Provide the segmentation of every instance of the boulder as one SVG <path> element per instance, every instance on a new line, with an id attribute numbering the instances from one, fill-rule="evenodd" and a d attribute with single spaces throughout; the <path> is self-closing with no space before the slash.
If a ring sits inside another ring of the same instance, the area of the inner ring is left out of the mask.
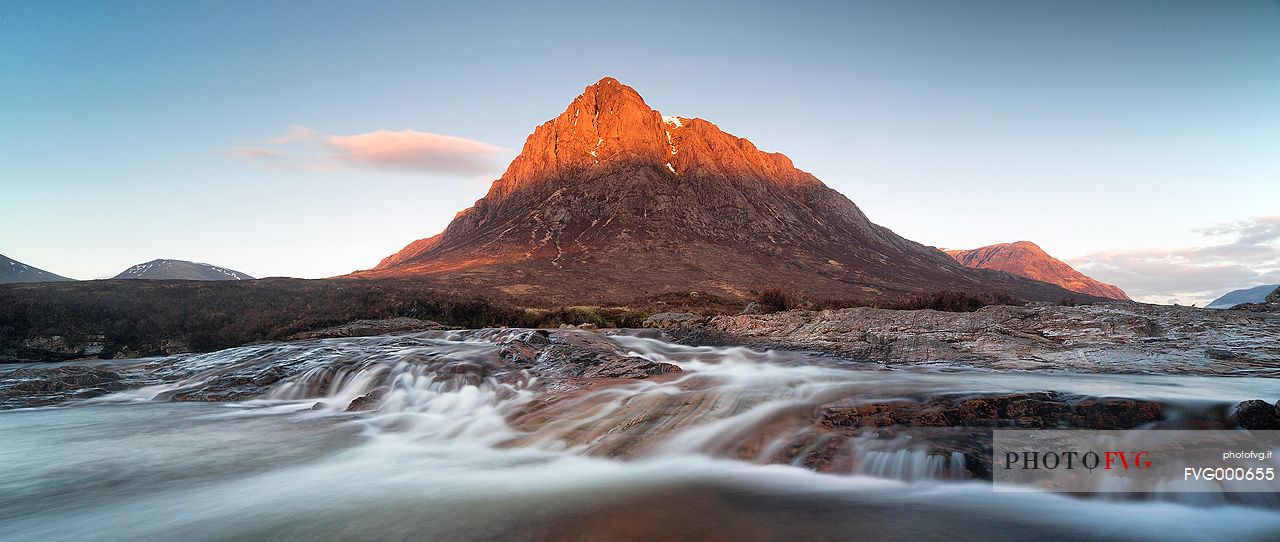
<path id="1" fill-rule="evenodd" d="M 1241 428 L 1253 430 L 1280 430 L 1280 401 L 1273 405 L 1263 400 L 1247 400 L 1238 404 L 1231 418 Z"/>

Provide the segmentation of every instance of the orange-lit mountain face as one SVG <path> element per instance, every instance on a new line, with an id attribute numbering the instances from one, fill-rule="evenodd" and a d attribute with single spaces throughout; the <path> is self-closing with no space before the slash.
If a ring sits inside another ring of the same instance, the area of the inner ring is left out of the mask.
<path id="1" fill-rule="evenodd" d="M 448 286 L 477 293 L 502 293 L 542 303 L 601 303 L 674 292 L 700 291 L 741 298 L 768 286 L 806 293 L 812 299 L 885 299 L 943 288 L 973 291 L 1004 291 L 1032 299 L 1058 300 L 1070 294 L 1060 288 L 998 272 L 967 269 L 937 250 L 905 239 L 869 221 L 853 202 L 795 166 L 785 155 L 766 152 L 702 119 L 665 116 L 649 107 L 635 90 L 608 77 L 586 88 L 558 117 L 536 128 L 505 173 L 472 208 L 460 212 L 442 234 L 414 242 L 373 269 L 352 274 L 357 277 L 431 277 Z"/>
<path id="2" fill-rule="evenodd" d="M 944 250 L 947 254 L 966 267 L 998 270 L 1056 285 L 1072 291 L 1094 296 L 1122 300 L 1130 300 L 1126 293 L 1117 286 L 1100 282 L 1081 273 L 1064 262 L 1049 255 L 1037 245 L 1028 241 L 992 245 L 970 250 Z"/>

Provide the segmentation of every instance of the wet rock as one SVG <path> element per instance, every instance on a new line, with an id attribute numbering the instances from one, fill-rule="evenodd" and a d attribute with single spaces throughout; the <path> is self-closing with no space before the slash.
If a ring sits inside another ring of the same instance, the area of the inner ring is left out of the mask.
<path id="1" fill-rule="evenodd" d="M 385 389 L 378 388 L 353 400 L 346 409 L 348 411 L 365 411 L 375 409 L 385 393 Z"/>
<path id="2" fill-rule="evenodd" d="M 898 425 L 912 427 L 986 427 L 1025 428 L 1128 429 L 1164 419 L 1164 407 L 1156 402 L 1114 398 L 1089 398 L 1071 397 L 1055 392 L 1034 392 L 979 396 L 956 395 L 935 397 L 922 402 L 898 401 L 849 405 L 836 404 L 823 407 L 818 424 L 827 427 L 885 427 Z"/>
<path id="3" fill-rule="evenodd" d="M 531 367 L 537 360 L 540 350 L 539 348 L 524 341 L 516 340 L 502 345 L 499 350 L 499 357 L 502 359 L 524 367 Z"/>
<path id="4" fill-rule="evenodd" d="M 680 372 L 679 368 L 671 364 L 654 362 L 640 357 L 620 355 L 612 352 L 596 351 L 586 351 L 566 345 L 553 345 L 540 354 L 537 372 L 542 375 L 553 376 L 565 376 L 577 378 L 615 378 L 642 379 L 654 375 L 672 372 Z"/>
<path id="5" fill-rule="evenodd" d="M 519 333 L 503 342 L 499 350 L 499 358 L 507 362 L 513 363 L 524 368 L 529 368 L 535 363 L 542 349 L 552 344 L 551 333 L 543 328 Z"/>
<path id="6" fill-rule="evenodd" d="M 1090 398 L 1077 402 L 1065 420 L 1071 427 L 1108 430 L 1129 429 L 1164 419 L 1164 407 L 1159 403 L 1148 401 L 1129 399 L 1112 398 L 1094 399 Z"/>
<path id="7" fill-rule="evenodd" d="M 297 333 L 285 340 L 305 340 L 331 338 L 370 336 L 429 330 L 449 329 L 438 322 L 406 317 L 398 317 L 386 319 L 362 319 L 331 327 Z"/>
<path id="8" fill-rule="evenodd" d="M 73 399 L 85 399 L 102 396 L 111 393 L 111 390 L 95 387 L 93 388 L 88 388 L 77 391 L 70 397 Z"/>
<path id="9" fill-rule="evenodd" d="M 1263 400 L 1248 400 L 1238 404 L 1231 418 L 1239 427 L 1252 430 L 1280 430 L 1280 401 L 1273 405 Z"/>
<path id="10" fill-rule="evenodd" d="M 649 373 L 650 375 L 661 374 L 680 373 L 684 371 L 678 366 L 670 363 L 661 362 L 655 363 L 652 369 Z"/>
<path id="11" fill-rule="evenodd" d="M 226 372 L 213 374 L 197 386 L 174 390 L 156 399 L 179 401 L 198 401 L 205 402 L 238 401 L 262 397 L 266 395 L 272 387 L 281 381 L 299 374 L 303 369 L 297 365 L 291 364 L 261 363 L 263 364 L 251 364 Z M 325 371 L 308 384 L 316 396 L 323 396 L 328 392 L 333 380 L 333 371 Z"/>
<path id="12" fill-rule="evenodd" d="M 544 329 L 536 329 L 523 334 L 520 340 L 530 345 L 543 346 L 551 344 L 551 336 L 549 331 Z"/>
<path id="13" fill-rule="evenodd" d="M 106 348 L 106 338 L 102 335 L 50 335 L 29 338 L 0 353 L 3 357 L 13 361 L 33 360 L 31 361 L 70 360 L 102 357 Z"/>
<path id="14" fill-rule="evenodd" d="M 520 336 L 503 344 L 499 351 L 500 358 L 536 375 L 547 378 L 616 378 L 641 379 L 660 374 L 681 372 L 679 367 L 669 363 L 656 362 L 640 357 L 626 355 L 602 334 L 567 330 L 548 333 L 544 330 L 540 332 Z"/>
<path id="15" fill-rule="evenodd" d="M 1231 360 L 1239 356 L 1233 352 L 1226 350 L 1214 348 L 1209 348 L 1204 351 L 1207 358 L 1219 360 Z"/>
<path id="16" fill-rule="evenodd" d="M 58 403 L 69 399 L 94 397 L 114 391 L 119 391 L 135 385 L 118 372 L 97 367 L 77 365 L 26 367 L 0 373 L 0 406 L 12 408 Z"/>
<path id="17" fill-rule="evenodd" d="M 115 352 L 111 357 L 114 359 L 132 359 L 141 357 L 144 355 L 139 351 L 129 347 L 122 347 Z"/>
<path id="18" fill-rule="evenodd" d="M 13 371 L 5 375 L 5 381 L 14 383 L 8 389 L 18 391 L 73 391 L 92 386 L 110 386 L 121 379 L 119 374 L 111 371 L 85 366 L 63 366 L 50 368 L 26 368 Z"/>
<path id="19" fill-rule="evenodd" d="M 684 312 L 666 312 L 654 314 L 648 317 L 642 322 L 642 327 L 664 329 L 687 326 L 696 322 L 700 318 L 696 314 Z"/>
<path id="20" fill-rule="evenodd" d="M 1227 311 L 1115 302 L 1072 307 L 1051 305 L 1017 306 L 987 306 L 973 312 L 960 313 L 925 310 L 894 310 L 863 307 L 820 311 L 793 310 L 769 314 L 748 314 L 714 317 L 704 323 L 694 323 L 677 333 L 683 342 L 713 345 L 746 345 L 758 348 L 816 351 L 886 364 L 933 362 L 1005 370 L 1069 370 L 1081 372 L 1179 374 L 1248 374 L 1256 376 L 1280 376 L 1280 345 L 1273 338 L 1280 335 L 1280 314 Z"/>
<path id="21" fill-rule="evenodd" d="M 190 390 L 180 390 L 156 398 L 174 401 L 207 402 L 223 402 L 249 400 L 260 396 L 261 387 L 246 385 L 239 386 L 211 386 Z"/>

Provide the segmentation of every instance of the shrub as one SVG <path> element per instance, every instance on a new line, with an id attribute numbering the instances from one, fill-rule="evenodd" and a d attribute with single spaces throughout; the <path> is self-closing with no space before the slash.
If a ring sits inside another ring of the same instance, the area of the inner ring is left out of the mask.
<path id="1" fill-rule="evenodd" d="M 610 322 L 599 315 L 593 307 L 576 306 L 572 307 L 562 307 L 544 314 L 539 320 L 536 327 L 557 327 L 562 324 L 572 325 L 591 324 L 600 327 L 612 327 Z"/>
<path id="2" fill-rule="evenodd" d="M 869 307 L 874 305 L 865 300 L 859 299 L 828 299 L 814 302 L 812 306 L 813 310 L 835 310 L 847 308 L 864 307 Z"/>
<path id="3" fill-rule="evenodd" d="M 882 308 L 905 310 L 913 310 L 928 309 L 951 312 L 972 312 L 989 305 L 1024 305 L 1026 301 L 998 292 L 992 293 L 984 292 L 976 294 L 961 291 L 949 290 L 941 290 L 913 297 L 900 302 L 883 304 Z"/>
<path id="4" fill-rule="evenodd" d="M 760 295 L 755 297 L 755 303 L 763 313 L 777 313 L 777 311 L 791 309 L 795 307 L 795 301 L 779 288 L 764 288 L 764 290 L 760 291 Z"/>

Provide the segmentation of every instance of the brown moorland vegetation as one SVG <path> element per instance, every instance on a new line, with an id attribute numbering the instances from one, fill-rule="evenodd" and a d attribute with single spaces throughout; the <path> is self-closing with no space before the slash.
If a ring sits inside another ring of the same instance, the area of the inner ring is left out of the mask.
<path id="1" fill-rule="evenodd" d="M 440 284 L 407 279 L 369 280 L 337 279 L 312 280 L 275 278 L 247 281 L 196 281 L 174 280 L 142 281 L 108 280 L 0 285 L 0 361 L 40 361 L 84 357 L 83 345 L 96 344 L 93 356 L 105 358 L 148 356 L 186 351 L 205 352 L 256 342 L 282 340 L 296 334 L 364 319 L 415 318 L 460 328 L 498 327 L 553 327 L 588 323 L 600 327 L 638 327 L 646 316 L 659 312 L 692 312 L 702 314 L 719 314 L 741 310 L 741 303 L 697 292 L 666 294 L 643 299 L 597 306 L 531 307 L 508 300 L 468 296 L 441 288 Z"/>
<path id="2" fill-rule="evenodd" d="M 689 312 L 706 316 L 741 313 L 745 302 L 702 292 L 679 292 L 589 306 L 533 305 L 516 301 L 463 295 L 438 283 L 409 279 L 335 279 L 313 280 L 275 278 L 246 281 L 126 281 L 118 280 L 0 285 L 0 361 L 47 361 L 88 357 L 110 358 L 151 356 L 185 352 L 205 352 L 257 342 L 286 340 L 292 336 L 360 320 L 378 320 L 404 317 L 432 321 L 455 328 L 508 327 L 552 327 L 588 324 L 602 328 L 641 327 L 646 316 L 666 312 Z M 796 309 L 816 310 L 863 306 L 910 310 L 972 311 L 989 304 L 1023 304 L 1022 300 L 1006 295 L 940 291 L 890 302 L 869 303 L 865 300 L 808 300 L 806 294 L 768 286 L 755 292 L 756 311 L 769 312 Z"/>

